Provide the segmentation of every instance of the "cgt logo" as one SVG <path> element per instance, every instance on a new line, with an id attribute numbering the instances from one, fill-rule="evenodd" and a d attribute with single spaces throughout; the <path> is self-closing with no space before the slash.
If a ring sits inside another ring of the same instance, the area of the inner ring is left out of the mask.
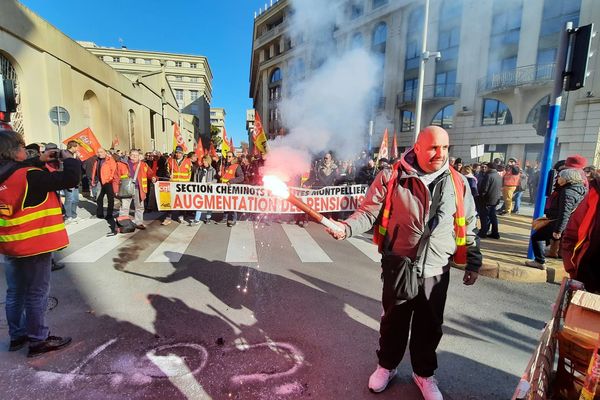
<path id="1" fill-rule="evenodd" d="M 170 188 L 170 183 L 168 182 L 160 182 L 159 185 L 159 192 L 164 193 L 168 193 L 171 191 Z"/>
<path id="2" fill-rule="evenodd" d="M 11 205 L 5 204 L 0 204 L 0 216 L 11 216 L 13 213 L 13 209 Z"/>

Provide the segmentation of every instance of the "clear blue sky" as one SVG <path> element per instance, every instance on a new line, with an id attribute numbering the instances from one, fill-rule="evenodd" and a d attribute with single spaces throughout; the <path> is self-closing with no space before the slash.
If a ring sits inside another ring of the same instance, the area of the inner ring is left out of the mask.
<path id="1" fill-rule="evenodd" d="M 213 94 L 212 107 L 224 107 L 227 113 L 226 126 L 228 135 L 233 135 L 236 146 L 243 140 L 247 140 L 245 125 L 246 109 L 251 108 L 251 101 L 248 97 L 250 61 L 254 12 L 265 5 L 265 0 L 221 0 L 217 1 L 199 0 L 147 0 L 143 1 L 123 0 L 84 1 L 78 0 L 22 0 L 23 4 L 73 39 L 91 41 L 102 46 L 120 47 L 119 37 L 129 49 L 136 49 L 202 55 L 207 57 L 213 73 Z"/>

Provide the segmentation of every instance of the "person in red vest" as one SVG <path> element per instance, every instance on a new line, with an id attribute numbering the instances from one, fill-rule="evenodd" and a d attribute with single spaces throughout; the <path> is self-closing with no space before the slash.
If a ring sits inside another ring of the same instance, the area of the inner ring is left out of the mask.
<path id="1" fill-rule="evenodd" d="M 589 191 L 570 218 L 562 237 L 562 255 L 564 267 L 572 278 L 583 282 L 586 290 L 595 293 L 600 293 L 600 176 L 595 176 L 589 183 Z"/>
<path id="2" fill-rule="evenodd" d="M 511 215 L 513 210 L 513 197 L 520 184 L 521 179 L 520 170 L 517 160 L 513 158 L 510 158 L 506 166 L 504 175 L 502 176 L 503 182 L 502 194 L 504 203 L 500 212 L 500 215 Z"/>
<path id="3" fill-rule="evenodd" d="M 171 182 L 187 182 L 191 181 L 192 173 L 192 164 L 189 158 L 185 158 L 182 147 L 180 146 L 176 146 L 175 153 L 175 157 L 168 160 L 168 170 Z M 177 220 L 180 224 L 184 222 L 183 212 L 175 210 L 170 212 L 170 215 L 160 224 L 165 225 L 169 225 L 173 220 Z"/>
<path id="4" fill-rule="evenodd" d="M 227 155 L 223 170 L 223 173 L 221 177 L 221 183 L 232 184 L 239 184 L 244 182 L 244 174 L 241 167 L 238 162 L 236 156 L 231 152 L 227 152 Z M 235 211 L 225 213 L 228 227 L 231 227 L 235 225 L 237 221 L 237 212 Z"/>
<path id="5" fill-rule="evenodd" d="M 68 246 L 69 242 L 62 215 L 60 199 L 56 192 L 73 187 L 78 183 L 81 177 L 81 162 L 73 157 L 73 154 L 65 150 L 61 151 L 57 149 L 43 154 L 36 160 L 24 162 L 27 156 L 21 135 L 11 130 L 0 130 L 0 253 L 6 256 L 5 270 L 7 291 L 5 307 L 10 338 L 9 351 L 17 351 L 29 343 L 28 357 L 33 357 L 65 347 L 72 341 L 70 337 L 51 336 L 46 321 L 46 311 L 50 286 L 52 253 Z M 42 168 L 43 164 L 56 159 L 62 160 L 64 170 L 51 172 Z"/>
<path id="6" fill-rule="evenodd" d="M 97 199 L 97 204 L 96 217 L 101 219 L 106 218 L 110 224 L 113 219 L 115 195 L 113 185 L 113 181 L 117 168 L 115 159 L 103 148 L 99 148 L 96 153 L 97 154 L 97 158 L 92 166 L 91 186 L 100 186 L 100 190 Z M 108 202 L 106 214 L 104 212 L 104 198 L 106 195 Z"/>
<path id="7" fill-rule="evenodd" d="M 474 200 L 465 177 L 448 165 L 449 138 L 445 129 L 430 125 L 420 132 L 413 148 L 408 150 L 391 169 L 385 169 L 378 173 L 359 209 L 344 221 L 336 223 L 344 229 L 343 233 L 327 231 L 338 240 L 365 232 L 374 227 L 374 237 L 382 254 L 383 302 L 384 313 L 381 319 L 377 368 L 370 377 L 368 387 L 373 392 L 382 392 L 396 374 L 396 368 L 402 359 L 408 342 L 413 370 L 412 377 L 425 399 L 443 399 L 433 374 L 437 368 L 436 350 L 442 335 L 443 315 L 449 281 L 451 263 L 465 267 L 463 281 L 464 285 L 473 285 L 477 279 L 482 258 L 476 237 L 476 214 Z M 418 290 L 412 285 L 406 285 L 413 290 L 399 290 L 395 283 L 409 271 L 410 264 L 418 277 Z"/>
<path id="8" fill-rule="evenodd" d="M 117 165 L 119 178 L 124 177 L 135 178 L 136 182 L 135 187 L 135 193 L 131 199 L 121 199 L 121 207 L 119 211 L 119 216 L 124 217 L 129 216 L 129 212 L 132 201 L 134 205 L 134 223 L 137 229 L 146 229 L 143 218 L 144 212 L 144 202 L 148 193 L 148 188 L 149 180 L 155 183 L 156 179 L 152 174 L 152 171 L 145 162 L 141 160 L 140 152 L 133 148 L 129 153 L 129 157 L 118 162 Z M 117 187 L 120 180 L 115 180 Z M 118 191 L 118 186 L 115 190 Z"/>

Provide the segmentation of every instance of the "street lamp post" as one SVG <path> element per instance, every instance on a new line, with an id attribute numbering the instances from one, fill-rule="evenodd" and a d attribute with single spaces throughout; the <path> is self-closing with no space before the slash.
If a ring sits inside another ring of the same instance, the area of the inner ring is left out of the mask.
<path id="1" fill-rule="evenodd" d="M 421 120 L 423 96 L 424 86 L 425 64 L 429 59 L 431 57 L 435 57 L 436 61 L 441 58 L 441 52 L 433 52 L 427 51 L 428 22 L 429 16 L 429 0 L 425 0 L 424 11 L 423 31 L 420 62 L 419 65 L 419 71 L 417 93 L 415 108 L 415 143 L 421 128 Z"/>

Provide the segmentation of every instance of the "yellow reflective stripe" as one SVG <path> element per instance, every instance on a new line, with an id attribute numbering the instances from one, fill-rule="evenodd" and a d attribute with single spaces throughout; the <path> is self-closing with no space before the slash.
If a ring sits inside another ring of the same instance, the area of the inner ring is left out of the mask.
<path id="1" fill-rule="evenodd" d="M 390 212 L 390 210 L 388 209 L 384 209 L 383 214 L 383 218 L 389 218 Z"/>
<path id="2" fill-rule="evenodd" d="M 464 226 L 466 225 L 466 221 L 465 217 L 456 217 L 455 220 L 457 225 L 460 226 Z"/>
<path id="3" fill-rule="evenodd" d="M 40 228 L 20 233 L 8 235 L 0 235 L 0 242 L 11 242 L 28 239 L 33 237 L 40 236 L 51 233 L 58 232 L 65 229 L 64 225 L 61 221 L 61 223 L 54 225 Z"/>
<path id="4" fill-rule="evenodd" d="M 379 225 L 379 229 L 378 229 L 380 234 L 385 236 L 387 232 L 387 228 L 386 228 L 381 225 Z"/>
<path id="5" fill-rule="evenodd" d="M 3 227 L 19 225 L 44 217 L 56 215 L 62 215 L 62 211 L 61 208 L 52 208 L 50 209 L 46 209 L 42 210 L 26 215 L 17 218 L 11 219 L 0 219 L 0 227 Z"/>
<path id="6" fill-rule="evenodd" d="M 456 245 L 459 246 L 465 246 L 466 244 L 466 237 L 457 237 L 456 240 Z"/>
<path id="7" fill-rule="evenodd" d="M 127 173 L 126 175 L 121 175 L 120 178 L 121 179 L 129 178 L 128 177 Z"/>

